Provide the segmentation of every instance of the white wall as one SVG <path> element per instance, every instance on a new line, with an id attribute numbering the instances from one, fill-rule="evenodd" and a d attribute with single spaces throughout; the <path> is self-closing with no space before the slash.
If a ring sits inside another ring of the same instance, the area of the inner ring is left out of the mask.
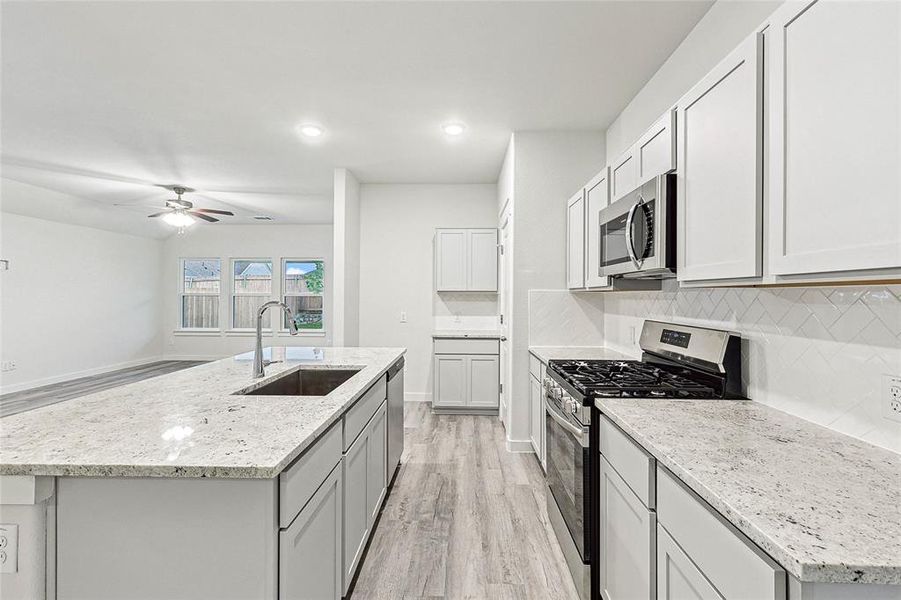
<path id="1" fill-rule="evenodd" d="M 484 318 L 495 318 L 497 314 L 497 294 L 438 294 L 434 292 L 433 257 L 433 231 L 440 227 L 497 227 L 497 187 L 492 184 L 453 185 L 383 184 L 363 184 L 361 188 L 360 287 L 360 345 L 365 346 L 399 346 L 407 348 L 405 386 L 409 399 L 427 400 L 431 398 L 432 382 L 432 332 L 436 321 L 459 314 L 462 326 L 471 321 L 479 322 Z M 406 312 L 407 322 L 401 323 L 400 312 Z"/>
<path id="2" fill-rule="evenodd" d="M 719 0 L 711 8 L 641 90 L 607 129 L 606 144 L 608 157 L 614 158 L 627 148 L 662 114 L 676 103 L 683 95 L 758 26 L 781 4 L 784 0 Z"/>
<path id="3" fill-rule="evenodd" d="M 605 141 L 603 132 L 574 131 L 570 132 L 515 132 L 513 140 L 514 202 L 513 207 L 515 238 L 513 253 L 512 317 L 509 332 L 513 377 L 511 393 L 508 400 L 508 416 L 505 420 L 509 449 L 529 450 L 529 387 L 528 364 L 529 326 L 529 290 L 565 289 L 565 214 L 567 200 L 606 164 Z"/>
<path id="4" fill-rule="evenodd" d="M 360 314 L 359 310 L 360 300 L 360 183 L 349 170 L 338 167 L 335 171 L 334 188 L 334 279 L 335 283 L 334 296 L 334 343 L 339 346 L 359 346 Z"/>
<path id="5" fill-rule="evenodd" d="M 277 332 L 264 338 L 264 345 L 332 346 L 333 304 L 332 225 L 232 225 L 219 223 L 214 226 L 190 228 L 183 235 L 174 235 L 165 241 L 163 252 L 162 304 L 164 317 L 161 331 L 165 341 L 164 353 L 167 358 L 198 359 L 214 359 L 252 350 L 254 345 L 254 334 L 246 332 L 229 332 L 227 304 L 220 314 L 221 333 L 180 333 L 178 299 L 180 276 L 180 258 L 222 258 L 222 286 L 229 292 L 231 258 L 271 258 L 273 262 L 273 299 L 279 299 L 281 286 L 281 258 L 321 258 L 325 260 L 324 319 L 325 333 L 305 333 L 295 336 Z M 280 314 L 270 309 L 270 317 L 278 326 Z"/>
<path id="6" fill-rule="evenodd" d="M 161 255 L 162 243 L 157 240 L 39 219 L 4 212 L 0 214 L 0 255 L 10 261 L 10 270 L 0 272 L 0 353 L 3 361 L 16 361 L 17 370 L 2 374 L 2 389 L 4 393 L 136 364 L 158 358 L 162 352 L 162 319 L 158 298 L 162 269 Z"/>

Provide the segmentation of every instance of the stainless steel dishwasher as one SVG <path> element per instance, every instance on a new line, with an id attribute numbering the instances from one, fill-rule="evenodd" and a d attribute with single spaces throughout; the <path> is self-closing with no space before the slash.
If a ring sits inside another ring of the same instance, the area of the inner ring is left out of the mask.
<path id="1" fill-rule="evenodd" d="M 404 359 L 402 358 L 389 368 L 387 375 L 388 379 L 387 386 L 387 419 L 388 423 L 387 432 L 387 482 L 391 484 L 399 466 L 404 444 Z"/>

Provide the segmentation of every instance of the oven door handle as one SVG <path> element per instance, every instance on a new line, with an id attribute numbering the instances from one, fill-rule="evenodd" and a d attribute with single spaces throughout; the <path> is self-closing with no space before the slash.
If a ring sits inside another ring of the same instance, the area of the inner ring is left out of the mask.
<path id="1" fill-rule="evenodd" d="M 575 426 L 563 417 L 553 406 L 552 402 L 546 402 L 546 413 L 550 416 L 561 426 L 568 432 L 575 437 L 585 446 L 585 431 L 580 427 Z"/>
<path id="2" fill-rule="evenodd" d="M 644 199 L 640 194 L 638 200 L 630 209 L 626 220 L 625 229 L 626 247 L 629 256 L 636 268 L 637 269 L 641 269 L 643 258 L 639 259 L 634 248 L 634 241 L 632 235 L 632 229 L 635 216 L 638 208 L 644 204 Z"/>

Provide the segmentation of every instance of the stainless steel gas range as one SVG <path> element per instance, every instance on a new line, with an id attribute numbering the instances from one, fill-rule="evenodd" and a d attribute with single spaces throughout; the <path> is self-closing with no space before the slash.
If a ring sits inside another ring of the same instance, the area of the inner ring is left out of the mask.
<path id="1" fill-rule="evenodd" d="M 742 398 L 740 337 L 724 331 L 659 322 L 649 320 L 644 323 L 640 340 L 642 360 L 550 360 L 543 384 L 546 398 L 545 426 L 546 430 L 547 500 L 549 519 L 555 532 L 582 600 L 599 597 L 598 575 L 591 570 L 599 553 L 596 515 L 599 468 L 599 428 L 595 426 L 599 419 L 592 412 L 595 399 L 604 397 L 641 398 L 708 399 Z"/>

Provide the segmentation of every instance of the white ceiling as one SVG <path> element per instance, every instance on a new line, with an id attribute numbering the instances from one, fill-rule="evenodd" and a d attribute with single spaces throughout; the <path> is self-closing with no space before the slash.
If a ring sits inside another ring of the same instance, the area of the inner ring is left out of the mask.
<path id="1" fill-rule="evenodd" d="M 333 168 L 348 167 L 364 182 L 494 183 L 509 136 L 513 130 L 605 129 L 712 4 L 711 0 L 588 2 L 2 2 L 2 176 L 104 203 L 160 203 L 168 194 L 151 184 L 183 183 L 200 189 L 204 197 L 194 202 L 217 207 L 216 199 L 237 207 L 239 215 L 270 214 L 290 222 L 329 222 Z M 315 143 L 299 138 L 294 127 L 301 122 L 320 123 L 327 133 Z M 460 139 L 447 140 L 439 126 L 454 119 L 468 124 Z"/>

